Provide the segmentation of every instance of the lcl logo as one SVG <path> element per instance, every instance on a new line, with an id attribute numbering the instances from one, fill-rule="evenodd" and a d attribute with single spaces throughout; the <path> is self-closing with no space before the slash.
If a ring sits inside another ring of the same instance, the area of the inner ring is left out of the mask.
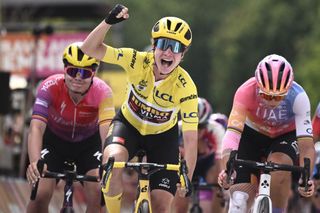
<path id="1" fill-rule="evenodd" d="M 173 103 L 173 97 L 171 95 L 164 93 L 160 93 L 159 90 L 156 90 L 155 92 L 155 96 L 163 100 L 168 101 L 172 103 Z"/>

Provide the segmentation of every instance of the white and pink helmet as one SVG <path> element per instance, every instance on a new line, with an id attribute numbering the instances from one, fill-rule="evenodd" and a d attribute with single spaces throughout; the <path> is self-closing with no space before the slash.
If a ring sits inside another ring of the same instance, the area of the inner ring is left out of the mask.
<path id="1" fill-rule="evenodd" d="M 199 125 L 203 125 L 207 122 L 209 118 L 212 113 L 212 107 L 210 103 L 204 98 L 200 97 L 198 97 L 198 111 Z"/>
<path id="2" fill-rule="evenodd" d="M 290 64 L 284 57 L 274 54 L 267 56 L 259 62 L 255 72 L 255 77 L 258 85 L 261 91 L 266 94 L 275 96 L 279 95 L 283 95 L 287 93 L 292 84 L 294 77 L 293 70 Z"/>

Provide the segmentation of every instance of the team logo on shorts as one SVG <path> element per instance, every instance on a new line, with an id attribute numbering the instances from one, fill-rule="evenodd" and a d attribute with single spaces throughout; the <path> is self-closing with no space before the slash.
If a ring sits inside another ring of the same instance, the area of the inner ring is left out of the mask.
<path id="1" fill-rule="evenodd" d="M 49 152 L 50 151 L 46 148 L 40 151 L 42 152 L 39 154 L 41 154 L 41 158 L 44 159 L 45 158 L 45 154 L 46 156 Z"/>
<path id="2" fill-rule="evenodd" d="M 161 180 L 161 184 L 160 182 L 159 186 L 169 189 L 170 187 L 170 180 L 168 178 L 164 178 Z"/>

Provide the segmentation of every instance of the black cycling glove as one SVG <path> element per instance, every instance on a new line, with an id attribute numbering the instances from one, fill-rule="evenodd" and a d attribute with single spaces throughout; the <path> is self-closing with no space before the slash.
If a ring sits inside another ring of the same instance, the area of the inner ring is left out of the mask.
<path id="1" fill-rule="evenodd" d="M 120 22 L 124 20 L 126 19 L 122 17 L 120 18 L 115 17 L 120 13 L 123 8 L 126 8 L 123 5 L 119 4 L 117 4 L 109 13 L 105 19 L 105 22 L 108 24 L 112 25 Z"/>

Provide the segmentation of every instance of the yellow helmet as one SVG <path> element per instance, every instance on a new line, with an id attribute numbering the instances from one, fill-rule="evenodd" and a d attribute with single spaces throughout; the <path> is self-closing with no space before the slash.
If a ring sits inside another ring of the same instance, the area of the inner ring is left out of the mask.
<path id="1" fill-rule="evenodd" d="M 91 57 L 83 53 L 80 47 L 82 44 L 82 42 L 75 42 L 66 47 L 63 53 L 63 62 L 65 65 L 70 65 L 78 67 L 91 67 L 95 70 L 98 66 L 100 62 L 94 58 Z"/>
<path id="2" fill-rule="evenodd" d="M 188 24 L 183 20 L 179 18 L 175 17 L 165 17 L 161 19 L 153 26 L 152 31 L 152 38 L 154 39 L 162 37 L 176 40 L 180 42 L 184 45 L 188 47 L 191 43 L 192 39 L 192 33 L 190 28 Z"/>

